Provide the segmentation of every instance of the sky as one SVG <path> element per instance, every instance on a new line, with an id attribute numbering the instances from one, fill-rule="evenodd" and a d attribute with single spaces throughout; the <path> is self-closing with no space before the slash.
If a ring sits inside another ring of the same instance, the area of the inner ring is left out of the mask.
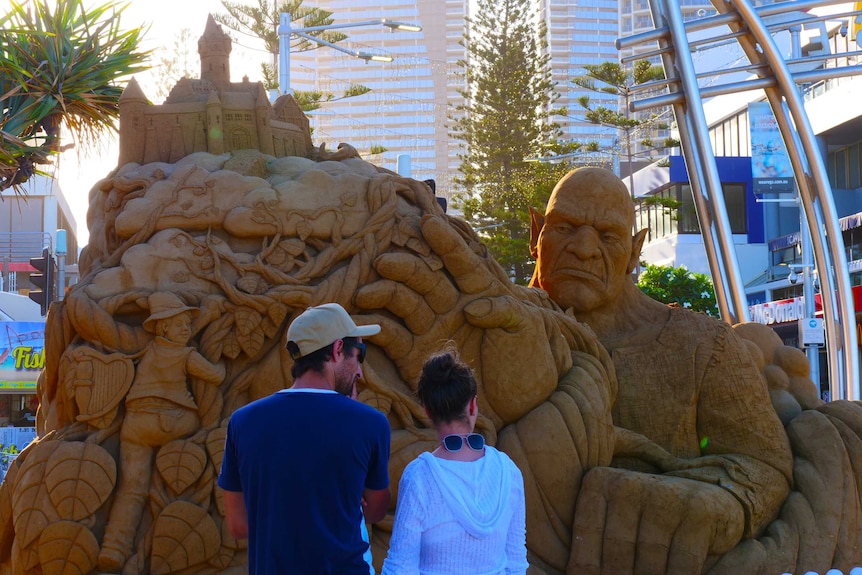
<path id="1" fill-rule="evenodd" d="M 150 26 L 143 38 L 141 50 L 154 50 L 150 60 L 150 66 L 155 66 L 160 57 L 165 57 L 166 51 L 174 47 L 176 39 L 184 28 L 189 29 L 193 40 L 192 52 L 197 65 L 197 40 L 203 33 L 208 13 L 224 13 L 220 0 L 125 0 L 127 6 L 120 16 L 120 22 L 123 30 L 143 25 Z M 89 235 L 86 226 L 87 197 L 92 186 L 117 166 L 118 149 L 116 138 L 112 136 L 104 139 L 92 149 L 86 150 L 79 146 L 63 154 L 58 163 L 57 173 L 60 185 L 76 219 L 79 246 L 84 246 Z M 267 59 L 267 54 L 251 39 L 242 38 L 242 42 L 248 49 L 235 44 L 231 54 L 231 75 L 235 82 L 247 74 L 252 82 L 260 80 L 259 64 Z M 150 70 L 135 77 L 148 97 L 157 104 L 154 71 Z M 0 0 L 0 13 L 6 13 L 10 6 L 9 0 Z M 85 0 L 85 5 L 103 4 L 105 0 Z"/>

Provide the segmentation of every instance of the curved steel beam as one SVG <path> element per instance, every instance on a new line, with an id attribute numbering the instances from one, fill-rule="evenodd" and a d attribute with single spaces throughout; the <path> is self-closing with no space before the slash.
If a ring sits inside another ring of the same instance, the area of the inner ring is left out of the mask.
<path id="1" fill-rule="evenodd" d="M 822 288 L 821 293 L 829 352 L 829 376 L 832 398 L 860 400 L 858 356 L 852 293 L 847 263 L 844 257 L 843 240 L 825 166 L 795 81 L 766 26 L 748 0 L 712 0 L 717 10 L 726 11 L 728 3 L 737 11 L 750 33 L 738 39 L 752 63 L 768 62 L 778 85 L 765 90 L 789 153 L 800 195 L 800 203 L 810 230 L 815 260 Z M 756 50 L 755 41 L 761 50 Z"/>

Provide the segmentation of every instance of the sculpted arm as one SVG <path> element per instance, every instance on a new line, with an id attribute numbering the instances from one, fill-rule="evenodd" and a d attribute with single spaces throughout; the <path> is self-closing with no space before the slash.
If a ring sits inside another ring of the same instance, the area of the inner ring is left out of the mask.
<path id="1" fill-rule="evenodd" d="M 188 357 L 187 367 L 189 374 L 210 383 L 217 385 L 221 383 L 225 376 L 225 369 L 224 365 L 211 363 L 199 353 L 194 350 Z"/>
<path id="2" fill-rule="evenodd" d="M 745 513 L 745 537 L 756 536 L 763 527 L 774 518 L 789 491 L 792 474 L 792 456 L 787 436 L 772 406 L 764 380 L 745 346 L 729 329 L 723 329 L 717 340 L 720 344 L 716 356 L 709 359 L 705 370 L 698 403 L 697 426 L 701 450 L 700 466 L 669 471 L 674 475 L 719 485 L 738 500 Z"/>

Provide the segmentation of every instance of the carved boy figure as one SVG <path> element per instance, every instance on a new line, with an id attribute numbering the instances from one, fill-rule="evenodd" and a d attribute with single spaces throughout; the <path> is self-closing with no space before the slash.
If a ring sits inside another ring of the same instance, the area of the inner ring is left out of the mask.
<path id="1" fill-rule="evenodd" d="M 126 411 L 120 435 L 120 476 L 118 492 L 112 507 L 99 557 L 99 568 L 108 573 L 120 573 L 131 551 L 148 493 L 155 449 L 173 440 L 193 435 L 200 427 L 198 408 L 188 388 L 188 377 L 195 377 L 215 385 L 220 384 L 225 375 L 224 366 L 211 364 L 192 347 L 186 346 L 192 336 L 191 329 L 192 318 L 199 313 L 198 309 L 186 306 L 176 295 L 166 292 L 156 292 L 149 297 L 150 316 L 143 323 L 144 329 L 156 335 L 138 362 L 135 378 L 125 401 Z"/>

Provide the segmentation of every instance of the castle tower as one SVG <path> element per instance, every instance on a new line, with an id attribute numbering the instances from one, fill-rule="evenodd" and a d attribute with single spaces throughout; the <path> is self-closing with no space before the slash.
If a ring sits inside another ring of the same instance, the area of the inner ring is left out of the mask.
<path id="1" fill-rule="evenodd" d="M 256 124 L 259 142 L 259 149 L 262 153 L 271 155 L 275 154 L 274 150 L 273 137 L 271 126 L 271 120 L 273 115 L 271 106 L 262 83 L 258 83 L 258 92 L 256 102 L 255 112 Z"/>
<path id="2" fill-rule="evenodd" d="M 210 81 L 220 92 L 228 90 L 230 85 L 230 68 L 229 59 L 232 48 L 232 41 L 228 34 L 222 31 L 221 27 L 214 21 L 212 14 L 208 16 L 205 32 L 198 42 L 198 48 L 201 65 L 201 79 Z"/>
<path id="3" fill-rule="evenodd" d="M 223 130 L 221 102 L 218 96 L 215 92 L 210 92 L 206 106 L 207 118 L 207 150 L 212 154 L 219 155 L 224 153 L 224 134 Z"/>
<path id="4" fill-rule="evenodd" d="M 142 162 L 145 143 L 144 140 L 146 132 L 145 112 L 149 104 L 147 99 L 134 76 L 128 83 L 118 100 L 120 120 L 119 139 L 119 166 L 132 162 Z"/>

